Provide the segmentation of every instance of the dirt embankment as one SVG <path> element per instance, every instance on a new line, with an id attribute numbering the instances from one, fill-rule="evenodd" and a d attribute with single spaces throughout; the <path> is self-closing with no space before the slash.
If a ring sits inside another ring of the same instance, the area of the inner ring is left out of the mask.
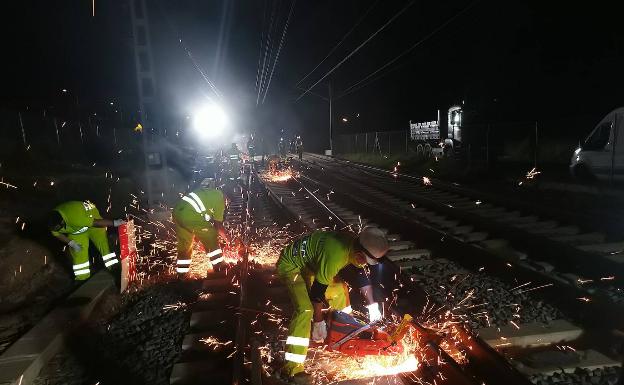
<path id="1" fill-rule="evenodd" d="M 73 284 L 70 259 L 63 244 L 54 239 L 45 227 L 45 216 L 55 205 L 68 200 L 90 200 L 96 204 L 103 216 L 112 218 L 123 215 L 127 205 L 131 200 L 130 193 L 137 193 L 136 179 L 129 176 L 118 176 L 113 172 L 94 166 L 90 167 L 66 165 L 66 169 L 46 170 L 43 176 L 42 170 L 0 167 L 1 184 L 0 189 L 0 353 L 51 309 L 57 300 L 72 290 Z M 112 247 L 117 244 L 112 236 Z"/>

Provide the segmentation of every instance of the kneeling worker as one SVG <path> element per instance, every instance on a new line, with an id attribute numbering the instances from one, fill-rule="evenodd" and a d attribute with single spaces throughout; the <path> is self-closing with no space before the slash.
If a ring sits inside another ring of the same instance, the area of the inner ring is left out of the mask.
<path id="1" fill-rule="evenodd" d="M 294 313 L 291 319 L 286 343 L 285 364 L 281 373 L 289 378 L 304 371 L 304 363 L 311 335 L 313 341 L 322 342 L 327 336 L 327 328 L 322 311 L 324 302 L 327 300 L 331 308 L 338 310 L 348 308 L 348 291 L 343 282 L 336 283 L 336 278 L 341 270 L 352 265 L 361 268 L 368 264 L 377 264 L 377 259 L 383 257 L 388 250 L 388 242 L 383 232 L 374 227 L 365 227 L 358 235 L 346 233 L 315 231 L 306 236 L 302 237 L 283 249 L 276 265 L 278 274 L 287 287 L 294 306 Z M 370 322 L 379 320 L 381 316 L 378 305 L 374 302 L 370 285 L 359 288 L 368 304 Z M 306 280 L 312 281 L 311 285 L 306 284 Z"/>
<path id="2" fill-rule="evenodd" d="M 211 181 L 211 186 L 207 188 L 200 188 L 182 197 L 181 201 L 176 205 L 173 211 L 173 220 L 176 226 L 177 246 L 177 272 L 179 277 L 184 277 L 189 272 L 192 258 L 193 241 L 196 237 L 204 247 L 213 269 L 218 270 L 222 267 L 224 258 L 218 242 L 219 235 L 227 243 L 227 235 L 223 225 L 225 206 L 225 199 L 223 193 L 214 187 L 214 181 Z"/>
<path id="3" fill-rule="evenodd" d="M 103 219 L 95 205 L 88 201 L 70 201 L 58 205 L 50 214 L 48 218 L 48 227 L 54 236 L 69 246 L 70 253 L 73 259 L 73 271 L 75 280 L 80 281 L 88 279 L 91 274 L 89 255 L 89 242 L 93 243 L 101 255 L 105 267 L 112 272 L 116 283 L 119 283 L 121 271 L 118 258 L 115 253 L 111 252 L 107 237 L 106 228 L 111 226 L 118 227 L 126 222 L 122 219 Z"/>

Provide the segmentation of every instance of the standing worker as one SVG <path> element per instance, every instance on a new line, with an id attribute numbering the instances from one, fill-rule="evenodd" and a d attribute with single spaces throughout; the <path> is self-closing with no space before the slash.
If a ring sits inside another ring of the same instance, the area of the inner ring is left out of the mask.
<path id="1" fill-rule="evenodd" d="M 214 182 L 212 179 L 208 187 L 198 189 L 183 197 L 173 210 L 173 220 L 176 226 L 177 246 L 177 269 L 178 277 L 185 277 L 189 271 L 192 260 L 193 239 L 197 238 L 203 246 L 214 270 L 220 270 L 224 259 L 218 240 L 219 235 L 227 243 L 227 237 L 223 222 L 225 207 L 225 199 L 223 193 L 214 187 Z"/>
<path id="2" fill-rule="evenodd" d="M 232 180 L 239 179 L 240 175 L 240 151 L 237 146 L 236 143 L 232 143 L 230 148 L 228 152 L 229 170 L 229 179 Z"/>
<path id="3" fill-rule="evenodd" d="M 286 144 L 283 138 L 284 137 L 281 137 L 278 144 L 278 152 L 281 157 L 286 157 Z"/>
<path id="4" fill-rule="evenodd" d="M 255 159 L 256 151 L 256 142 L 255 138 L 253 134 L 251 134 L 249 139 L 247 143 L 247 147 L 250 160 L 251 163 L 253 163 Z"/>
<path id="5" fill-rule="evenodd" d="M 118 286 L 121 278 L 121 271 L 118 258 L 115 253 L 110 251 L 107 235 L 106 228 L 111 226 L 118 227 L 126 222 L 122 219 L 103 219 L 95 205 L 88 201 L 68 201 L 57 206 L 48 216 L 48 227 L 53 235 L 58 239 L 69 246 L 69 250 L 73 260 L 73 272 L 76 281 L 87 280 L 91 274 L 89 255 L 89 242 L 93 243 L 100 254 L 105 267 L 112 273 L 116 283 Z"/>
<path id="6" fill-rule="evenodd" d="M 336 284 L 336 278 L 342 269 L 351 265 L 362 269 L 366 264 L 377 265 L 377 259 L 383 257 L 388 250 L 388 242 L 383 232 L 374 227 L 365 227 L 359 234 L 315 231 L 298 239 L 283 249 L 276 264 L 278 275 L 287 287 L 294 307 L 294 312 L 291 319 L 286 344 L 285 363 L 281 373 L 288 377 L 296 376 L 305 383 L 304 363 L 310 339 L 310 330 L 313 341 L 324 341 L 327 336 L 327 327 L 322 310 L 326 299 L 332 309 L 341 310 L 350 308 L 348 290 L 342 282 Z M 360 290 L 368 304 L 370 323 L 382 318 L 378 304 L 374 302 L 371 286 L 360 287 Z"/>
<path id="7" fill-rule="evenodd" d="M 298 155 L 298 157 L 300 161 L 302 160 L 303 148 L 303 140 L 302 142 L 301 136 L 298 135 L 296 138 L 295 143 L 296 151 Z"/>

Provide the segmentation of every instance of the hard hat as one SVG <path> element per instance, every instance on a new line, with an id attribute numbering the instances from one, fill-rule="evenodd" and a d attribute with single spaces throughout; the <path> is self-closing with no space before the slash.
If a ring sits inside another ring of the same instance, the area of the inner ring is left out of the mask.
<path id="1" fill-rule="evenodd" d="M 374 265 L 378 263 L 377 259 L 383 257 L 387 252 L 389 248 L 387 239 L 384 233 L 376 227 L 366 226 L 361 231 L 358 236 L 358 241 L 366 255 L 367 264 Z"/>

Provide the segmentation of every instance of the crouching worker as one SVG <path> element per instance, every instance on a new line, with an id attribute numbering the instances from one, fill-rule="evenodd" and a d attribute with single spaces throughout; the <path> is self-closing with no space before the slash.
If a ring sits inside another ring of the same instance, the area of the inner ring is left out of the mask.
<path id="1" fill-rule="evenodd" d="M 88 201 L 68 201 L 57 206 L 48 216 L 48 228 L 55 237 L 67 245 L 73 260 L 73 273 L 76 281 L 88 280 L 92 272 L 89 257 L 89 242 L 93 243 L 100 254 L 104 265 L 112 274 L 118 286 L 121 278 L 121 270 L 118 257 L 115 253 L 111 252 L 107 236 L 106 228 L 111 226 L 118 227 L 126 222 L 122 219 L 103 219 L 95 205 Z"/>
<path id="2" fill-rule="evenodd" d="M 187 276 L 192 262 L 193 240 L 197 239 L 203 246 L 212 267 L 216 271 L 223 270 L 225 266 L 223 253 L 218 241 L 220 236 L 224 243 L 228 242 L 227 234 L 223 225 L 225 206 L 225 199 L 223 193 L 214 186 L 212 179 L 206 188 L 200 188 L 184 196 L 175 207 L 173 211 L 173 220 L 176 226 L 177 246 L 177 271 L 179 279 Z"/>
<path id="3" fill-rule="evenodd" d="M 306 383 L 308 379 L 304 371 L 304 364 L 310 340 L 321 342 L 327 338 L 327 327 L 323 314 L 323 304 L 327 301 L 330 307 L 336 310 L 350 309 L 348 289 L 342 280 L 337 279 L 340 271 L 351 265 L 361 268 L 368 264 L 377 264 L 377 259 L 383 257 L 388 250 L 388 242 L 383 232 L 374 227 L 365 227 L 358 235 L 346 233 L 315 231 L 298 239 L 283 249 L 276 265 L 279 277 L 287 287 L 294 309 L 290 322 L 285 352 L 285 364 L 281 371 L 282 376 L 291 377 L 297 382 Z M 359 288 L 368 303 L 369 317 L 374 321 L 381 318 L 378 305 L 373 302 L 370 285 Z"/>

